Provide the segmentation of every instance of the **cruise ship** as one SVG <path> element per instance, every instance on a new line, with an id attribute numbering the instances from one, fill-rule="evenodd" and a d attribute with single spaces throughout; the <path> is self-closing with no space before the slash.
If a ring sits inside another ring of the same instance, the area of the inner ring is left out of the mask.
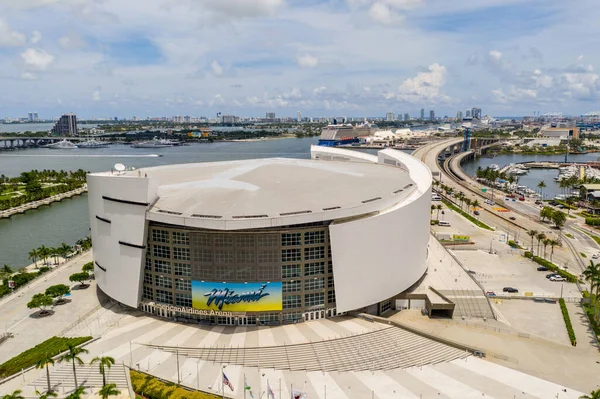
<path id="1" fill-rule="evenodd" d="M 53 149 L 73 149 L 77 148 L 77 146 L 71 142 L 65 139 L 62 139 L 64 140 L 58 142 L 47 145 L 42 148 Z"/>
<path id="2" fill-rule="evenodd" d="M 133 144 L 131 147 L 134 148 L 159 148 L 172 147 L 178 144 L 178 142 L 170 141 L 172 140 L 163 139 L 159 139 L 155 136 L 152 141 L 141 142 Z"/>
<path id="3" fill-rule="evenodd" d="M 346 144 L 359 143 L 359 136 L 371 136 L 377 130 L 377 126 L 366 121 L 359 125 L 345 124 L 337 124 L 334 119 L 334 123 L 326 126 L 321 133 L 318 144 L 320 146 L 332 147 Z"/>
<path id="4" fill-rule="evenodd" d="M 109 143 L 107 143 L 99 141 L 92 139 L 88 139 L 87 141 L 81 142 L 77 144 L 77 148 L 89 149 L 94 148 L 103 148 L 108 147 Z"/>

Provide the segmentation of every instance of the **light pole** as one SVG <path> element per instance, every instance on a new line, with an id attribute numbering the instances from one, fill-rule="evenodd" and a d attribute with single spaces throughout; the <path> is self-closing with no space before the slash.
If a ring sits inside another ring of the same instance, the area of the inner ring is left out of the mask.
<path id="1" fill-rule="evenodd" d="M 176 349 L 176 356 L 177 372 L 177 376 L 178 384 L 182 383 L 181 382 L 181 376 L 180 371 L 179 360 L 178 349 Z"/>
<path id="2" fill-rule="evenodd" d="M 199 360 L 198 358 L 196 363 L 197 375 L 197 387 L 199 391 Z"/>

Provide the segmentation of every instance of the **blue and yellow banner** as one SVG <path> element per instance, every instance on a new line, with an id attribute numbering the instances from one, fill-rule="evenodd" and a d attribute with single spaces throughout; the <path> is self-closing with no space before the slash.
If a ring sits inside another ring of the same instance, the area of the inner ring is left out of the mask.
<path id="1" fill-rule="evenodd" d="M 210 310 L 230 312 L 247 312 L 282 311 L 282 282 L 255 283 L 257 282 L 240 283 L 207 282 L 192 280 L 192 304 L 193 308 L 201 310 Z"/>

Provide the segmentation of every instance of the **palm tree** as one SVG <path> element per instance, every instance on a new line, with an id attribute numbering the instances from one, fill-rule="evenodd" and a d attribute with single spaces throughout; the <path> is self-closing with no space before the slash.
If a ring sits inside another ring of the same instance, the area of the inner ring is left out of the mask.
<path id="1" fill-rule="evenodd" d="M 442 205 L 438 204 L 436 207 L 437 213 L 437 218 L 439 221 L 439 214 L 442 209 L 443 209 Z"/>
<path id="2" fill-rule="evenodd" d="M 77 379 L 76 374 L 76 364 L 83 365 L 84 363 L 78 355 L 90 353 L 88 350 L 74 345 L 70 343 L 68 347 L 68 352 L 59 358 L 59 362 L 65 361 L 68 363 L 72 363 L 73 372 L 74 376 L 75 386 L 78 387 Z"/>
<path id="3" fill-rule="evenodd" d="M 550 261 L 552 262 L 553 255 L 554 249 L 555 246 L 559 245 L 559 242 L 557 240 L 551 239 L 549 244 L 551 247 Z"/>
<path id="4" fill-rule="evenodd" d="M 534 238 L 538 233 L 538 231 L 536 230 L 530 230 L 526 233 L 531 237 L 531 247 L 532 255 L 534 250 L 533 248 L 534 242 Z"/>
<path id="5" fill-rule="evenodd" d="M 55 397 L 59 396 L 58 395 L 56 392 L 52 391 L 47 391 L 46 393 L 42 393 L 36 390 L 36 395 L 40 396 L 39 397 L 38 399 L 49 399 Z"/>
<path id="6" fill-rule="evenodd" d="M 58 248 L 54 247 L 50 247 L 49 250 L 49 256 L 53 257 L 54 259 L 54 263 L 57 264 L 58 264 L 58 256 L 60 255 L 59 250 Z"/>
<path id="7" fill-rule="evenodd" d="M 593 391 L 588 395 L 584 395 L 579 397 L 579 399 L 600 399 L 600 389 Z"/>
<path id="8" fill-rule="evenodd" d="M 597 311 L 598 295 L 600 291 L 600 263 L 594 264 L 594 262 L 590 260 L 589 266 L 583 271 L 583 275 L 586 281 L 590 282 L 590 292 L 595 295 L 594 308 L 594 318 L 597 319 Z"/>
<path id="9" fill-rule="evenodd" d="M 543 189 L 546 188 L 546 185 L 544 181 L 542 180 L 537 184 L 537 188 L 541 189 L 540 190 L 540 197 L 543 198 Z"/>
<path id="10" fill-rule="evenodd" d="M 537 251 L 538 255 L 536 256 L 540 256 L 540 245 L 541 241 L 545 239 L 546 237 L 547 236 L 543 233 L 538 233 L 536 236 L 537 241 L 538 239 L 537 247 Z"/>
<path id="11" fill-rule="evenodd" d="M 546 249 L 548 245 L 549 245 L 551 240 L 547 238 L 542 241 L 542 242 L 544 250 L 544 258 L 546 258 Z"/>
<path id="12" fill-rule="evenodd" d="M 64 258 L 73 251 L 73 248 L 65 243 L 63 242 L 59 248 L 60 248 L 61 256 Z"/>
<path id="13" fill-rule="evenodd" d="M 106 386 L 106 368 L 110 370 L 111 366 L 115 364 L 115 361 L 113 357 L 103 356 L 105 357 L 96 357 L 92 360 L 90 364 L 94 364 L 94 363 L 98 362 L 99 366 L 99 370 L 102 375 L 103 379 L 103 386 Z"/>
<path id="14" fill-rule="evenodd" d="M 479 204 L 478 200 L 473 200 L 471 206 L 472 204 L 472 206 L 476 211 L 480 206 L 480 202 Z"/>
<path id="15" fill-rule="evenodd" d="M 32 260 L 34 263 L 37 268 L 37 260 L 39 256 L 37 249 L 32 249 L 28 254 L 28 259 Z"/>
<path id="16" fill-rule="evenodd" d="M 14 273 L 14 271 L 9 265 L 5 264 L 2 267 L 2 272 L 9 275 L 13 273 Z"/>
<path id="17" fill-rule="evenodd" d="M 36 369 L 41 369 L 45 368 L 46 369 L 47 379 L 47 384 L 48 392 L 52 391 L 51 386 L 49 369 L 49 365 L 54 365 L 55 363 L 53 356 L 48 353 L 45 353 L 39 360 L 35 365 Z"/>
<path id="18" fill-rule="evenodd" d="M 121 393 L 120 391 L 116 389 L 116 384 L 112 383 L 110 384 L 104 385 L 103 387 L 98 393 L 102 399 L 107 399 L 111 396 L 116 396 L 120 394 Z"/>
<path id="19" fill-rule="evenodd" d="M 465 198 L 465 200 L 464 201 L 467 209 L 467 213 L 470 213 L 470 208 L 472 204 L 472 202 L 469 198 Z"/>
<path id="20" fill-rule="evenodd" d="M 571 208 L 575 202 L 572 197 L 568 197 L 566 200 L 567 206 L 568 204 L 567 211 L 567 215 L 570 215 L 570 212 Z"/>
<path id="21" fill-rule="evenodd" d="M 48 257 L 50 254 L 49 248 L 48 248 L 43 245 L 42 246 L 38 248 L 38 256 L 42 258 L 45 264 L 45 261 L 46 263 Z"/>
<path id="22" fill-rule="evenodd" d="M 82 396 L 87 394 L 86 390 L 85 392 L 85 387 L 81 386 L 82 387 L 77 387 L 72 393 L 68 395 L 65 399 L 81 399 Z"/>
<path id="23" fill-rule="evenodd" d="M 25 399 L 24 396 L 21 395 L 22 391 L 20 390 L 16 390 L 11 394 L 7 394 L 3 396 L 2 395 L 2 399 Z"/>

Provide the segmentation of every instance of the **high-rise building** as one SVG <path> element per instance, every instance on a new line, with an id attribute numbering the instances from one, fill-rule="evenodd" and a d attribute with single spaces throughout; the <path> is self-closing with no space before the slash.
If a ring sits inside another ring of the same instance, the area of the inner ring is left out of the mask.
<path id="1" fill-rule="evenodd" d="M 420 114 L 420 120 L 423 121 L 425 116 L 424 109 L 425 108 L 422 108 Z"/>
<path id="2" fill-rule="evenodd" d="M 394 112 L 387 112 L 386 115 L 386 120 L 387 122 L 396 121 L 396 116 Z"/>
<path id="3" fill-rule="evenodd" d="M 276 116 L 277 115 L 273 112 L 267 112 L 266 115 L 266 119 L 270 120 L 274 120 Z"/>
<path id="4" fill-rule="evenodd" d="M 297 113 L 297 121 L 299 124 L 302 120 L 301 112 L 299 110 Z"/>
<path id="5" fill-rule="evenodd" d="M 78 136 L 77 124 L 77 120 L 76 115 L 72 114 L 63 114 L 56 123 L 52 130 L 52 135 L 63 136 Z"/>
<path id="6" fill-rule="evenodd" d="M 477 108 L 473 107 L 472 109 L 472 113 L 471 114 L 473 118 L 475 118 L 480 119 L 482 115 L 482 111 L 481 108 Z"/>
<path id="7" fill-rule="evenodd" d="M 465 113 L 466 118 L 471 118 L 471 110 L 466 110 L 466 115 Z"/>
<path id="8" fill-rule="evenodd" d="M 39 121 L 39 117 L 37 112 L 33 112 L 33 120 L 35 121 Z"/>
<path id="9" fill-rule="evenodd" d="M 222 123 L 225 124 L 232 124 L 237 122 L 238 120 L 238 118 L 236 116 L 232 115 L 222 115 Z"/>
<path id="10" fill-rule="evenodd" d="M 463 120 L 463 115 L 462 111 L 458 111 L 456 116 L 456 120 L 460 122 L 461 121 Z"/>
<path id="11" fill-rule="evenodd" d="M 430 110 L 430 121 L 434 121 L 435 119 L 435 112 L 434 110 Z"/>
<path id="12" fill-rule="evenodd" d="M 33 112 L 29 112 L 28 114 L 28 118 L 29 122 L 33 122 L 34 120 L 34 116 Z"/>
<path id="13" fill-rule="evenodd" d="M 410 119 L 410 115 L 407 113 L 405 113 L 404 116 L 404 121 L 409 121 Z"/>

